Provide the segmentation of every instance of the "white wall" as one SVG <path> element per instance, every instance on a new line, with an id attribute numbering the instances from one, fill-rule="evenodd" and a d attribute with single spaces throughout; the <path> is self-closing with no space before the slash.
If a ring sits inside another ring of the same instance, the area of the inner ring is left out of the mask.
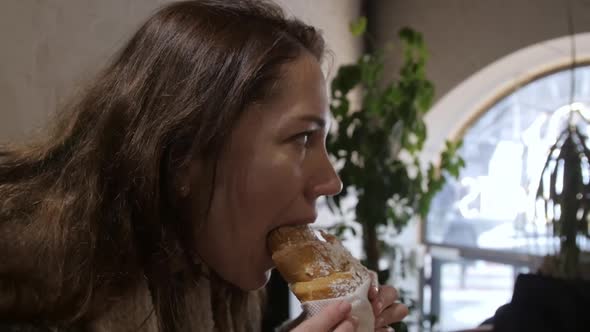
<path id="1" fill-rule="evenodd" d="M 350 22 L 360 16 L 361 4 L 361 0 L 274 0 L 281 5 L 287 13 L 295 16 L 307 23 L 317 27 L 322 31 L 329 50 L 333 55 L 333 63 L 327 56 L 328 73 L 331 77 L 334 75 L 338 65 L 355 61 L 362 51 L 361 39 L 352 37 L 348 30 L 348 26 Z"/>
<path id="2" fill-rule="evenodd" d="M 438 100 L 426 116 L 426 121 L 429 128 L 429 133 L 425 148 L 424 158 L 432 160 L 439 154 L 442 147 L 441 143 L 446 139 L 452 139 L 461 137 L 464 130 L 468 128 L 470 121 L 474 120 L 502 95 L 545 73 L 570 66 L 572 60 L 570 54 L 571 38 L 567 36 L 550 40 L 520 49 L 497 60 L 474 73 L 454 87 Z M 576 62 L 590 63 L 590 32 L 575 35 L 577 47 L 576 56 Z"/>
<path id="3" fill-rule="evenodd" d="M 570 0 L 447 0 L 442 1 L 422 0 L 374 0 L 370 2 L 378 45 L 390 41 L 397 41 L 397 32 L 400 27 L 409 26 L 423 33 L 430 56 L 427 66 L 428 77 L 433 80 L 436 88 L 436 99 L 440 98 L 457 85 L 479 70 L 501 58 L 518 50 L 537 43 L 567 35 L 568 31 L 566 15 L 566 5 Z M 572 4 L 575 32 L 590 32 L 590 0 L 571 0 Z M 399 59 L 389 59 L 388 68 L 394 76 Z"/>
<path id="4" fill-rule="evenodd" d="M 87 77 L 91 76 L 126 40 L 138 25 L 159 6 L 170 1 L 165 0 L 1 0 L 0 5 L 0 92 L 0 142 L 20 140 L 29 132 L 43 125 L 47 119 Z M 351 38 L 348 32 L 348 22 L 359 15 L 361 0 L 329 0 L 319 1 L 281 0 L 281 4 L 290 13 L 323 30 L 329 46 L 335 54 L 335 64 L 351 61 L 360 53 L 360 44 Z"/>

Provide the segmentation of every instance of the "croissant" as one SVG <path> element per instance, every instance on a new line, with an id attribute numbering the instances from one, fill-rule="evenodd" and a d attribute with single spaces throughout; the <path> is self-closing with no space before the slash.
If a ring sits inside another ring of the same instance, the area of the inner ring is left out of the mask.
<path id="1" fill-rule="evenodd" d="M 278 271 L 289 284 L 290 289 L 301 302 L 333 298 L 347 295 L 355 291 L 369 275 L 368 270 L 356 259 L 350 253 L 335 237 L 322 231 L 319 237 L 308 225 L 303 226 L 283 226 L 271 232 L 268 237 L 268 246 L 272 254 L 272 258 Z"/>

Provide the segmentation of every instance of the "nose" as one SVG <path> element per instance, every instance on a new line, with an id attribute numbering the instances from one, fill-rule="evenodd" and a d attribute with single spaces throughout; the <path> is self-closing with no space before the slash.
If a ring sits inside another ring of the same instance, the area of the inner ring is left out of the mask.
<path id="1" fill-rule="evenodd" d="M 325 152 L 312 172 L 308 188 L 308 197 L 310 200 L 314 200 L 321 196 L 334 196 L 341 192 L 343 185 L 337 173 L 329 159 L 327 154 Z"/>

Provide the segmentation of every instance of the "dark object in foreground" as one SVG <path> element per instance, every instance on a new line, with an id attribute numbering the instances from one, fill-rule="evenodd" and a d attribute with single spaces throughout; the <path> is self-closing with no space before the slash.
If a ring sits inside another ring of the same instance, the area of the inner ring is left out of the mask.
<path id="1" fill-rule="evenodd" d="M 501 332 L 531 331 L 540 332 L 577 332 L 590 330 L 590 315 L 587 310 L 590 306 L 590 281 L 578 279 L 574 280 L 569 280 L 533 274 L 520 274 L 517 279 L 512 299 L 510 303 L 499 308 L 493 318 L 494 331 Z"/>

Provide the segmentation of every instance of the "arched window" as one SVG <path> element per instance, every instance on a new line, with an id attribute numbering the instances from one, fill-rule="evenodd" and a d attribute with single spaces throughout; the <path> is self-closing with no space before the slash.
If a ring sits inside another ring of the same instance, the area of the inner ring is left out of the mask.
<path id="1" fill-rule="evenodd" d="M 590 64 L 575 68 L 574 104 L 570 105 L 571 70 L 562 68 L 538 75 L 527 83 L 516 87 L 499 98 L 466 123 L 461 131 L 464 144 L 460 151 L 467 164 L 459 179 L 449 181 L 441 192 L 434 198 L 425 229 L 425 241 L 431 249 L 432 263 L 427 268 L 426 311 L 439 316 L 442 330 L 454 330 L 475 326 L 494 314 L 498 307 L 510 301 L 514 277 L 519 272 L 537 266 L 544 255 L 555 253 L 556 245 L 551 238 L 542 215 L 535 215 L 535 195 L 549 149 L 566 125 L 572 108 L 579 109 L 574 118 L 582 132 L 590 137 Z"/>
<path id="2" fill-rule="evenodd" d="M 460 247 L 472 247 L 484 249 L 504 250 L 528 254 L 546 254 L 545 250 L 553 250 L 543 244 L 544 220 L 539 214 L 535 219 L 535 194 L 550 146 L 556 141 L 559 134 L 566 126 L 570 111 L 570 69 L 551 73 L 536 79 L 499 100 L 467 126 L 463 134 L 464 144 L 460 151 L 467 164 L 458 181 L 449 181 L 442 191 L 434 199 L 428 219 L 426 238 L 429 243 L 444 244 Z M 575 72 L 574 108 L 578 109 L 590 121 L 590 65 L 578 67 Z M 579 127 L 589 135 L 590 128 L 582 117 L 578 122 Z"/>
<path id="3" fill-rule="evenodd" d="M 534 217 L 534 198 L 548 150 L 567 121 L 570 109 L 570 37 L 564 37 L 541 43 L 516 51 L 475 73 L 440 99 L 427 116 L 429 138 L 426 143 L 424 158 L 431 160 L 437 156 L 444 139 L 463 138 L 465 143 L 460 151 L 467 165 L 458 180 L 449 182 L 433 201 L 432 207 L 421 233 L 429 253 L 420 287 L 424 313 L 437 315 L 442 331 L 472 328 L 493 315 L 498 307 L 510 301 L 516 274 L 536 268 L 545 253 L 554 253 L 556 248 L 545 234 L 544 219 Z M 590 134 L 590 33 L 582 33 L 575 36 L 578 48 L 578 66 L 575 70 L 574 107 L 579 108 L 586 119 L 577 121 L 583 133 Z"/>

